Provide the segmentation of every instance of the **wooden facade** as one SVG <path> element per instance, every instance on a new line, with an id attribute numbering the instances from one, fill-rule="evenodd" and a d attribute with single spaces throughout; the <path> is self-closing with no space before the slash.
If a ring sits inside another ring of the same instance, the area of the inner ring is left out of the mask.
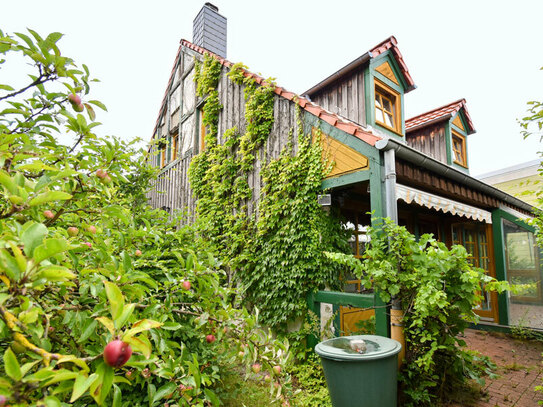
<path id="1" fill-rule="evenodd" d="M 359 70 L 321 90 L 314 94 L 310 95 L 312 101 L 329 111 L 340 115 L 352 121 L 361 125 L 366 125 L 366 117 L 365 96 L 366 92 L 364 74 L 364 70 Z"/>
<path id="2" fill-rule="evenodd" d="M 417 150 L 441 162 L 446 163 L 447 161 L 447 144 L 445 127 L 443 122 L 442 122 L 431 125 L 429 125 L 411 132 L 407 132 L 406 139 L 407 144 Z"/>

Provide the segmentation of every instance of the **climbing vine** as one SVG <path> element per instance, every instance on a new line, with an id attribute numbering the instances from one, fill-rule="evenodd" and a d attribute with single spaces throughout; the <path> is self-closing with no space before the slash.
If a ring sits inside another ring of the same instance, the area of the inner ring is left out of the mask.
<path id="1" fill-rule="evenodd" d="M 328 215 L 317 203 L 317 195 L 321 190 L 321 181 L 328 168 L 322 160 L 322 149 L 319 142 L 312 143 L 311 137 L 304 134 L 300 110 L 298 114 L 296 141 L 290 131 L 289 142 L 276 159 L 257 157 L 259 149 L 268 139 L 274 123 L 274 82 L 270 79 L 258 84 L 252 76 L 246 74 L 243 64 L 235 64 L 227 75 L 231 81 L 244 88 L 245 106 L 245 130 L 242 134 L 235 127 L 225 131 L 219 143 L 217 134 L 220 105 L 217 89 L 221 71 L 220 63 L 207 55 L 202 63 L 196 65 L 197 94 L 207 99 L 203 107 L 206 129 L 206 149 L 193 159 L 189 171 L 189 181 L 198 200 L 198 226 L 201 234 L 213 243 L 229 275 L 229 282 L 236 282 L 245 292 L 246 301 L 260 308 L 263 322 L 277 329 L 286 328 L 287 323 L 303 315 L 306 306 L 305 299 L 309 290 L 327 285 L 332 286 L 338 282 L 339 266 L 323 255 L 324 250 L 347 251 L 345 233 L 336 218 Z M 254 197 L 248 180 L 258 158 L 262 164 L 261 175 L 262 186 L 259 197 Z M 249 200 L 258 203 L 258 216 L 248 211 Z"/>

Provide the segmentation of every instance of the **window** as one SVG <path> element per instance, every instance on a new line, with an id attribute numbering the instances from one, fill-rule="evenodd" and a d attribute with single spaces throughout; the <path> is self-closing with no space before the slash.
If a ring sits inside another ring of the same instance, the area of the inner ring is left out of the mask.
<path id="1" fill-rule="evenodd" d="M 171 138 L 171 150 L 170 161 L 172 161 L 176 159 L 177 158 L 178 148 L 178 134 L 174 134 Z"/>
<path id="2" fill-rule="evenodd" d="M 200 152 L 204 151 L 205 147 L 206 126 L 204 125 L 203 120 L 203 110 L 199 108 L 198 113 L 199 111 L 199 117 L 198 115 L 199 121 L 199 130 L 198 134 L 199 144 L 199 152 Z"/>
<path id="3" fill-rule="evenodd" d="M 455 163 L 467 168 L 466 150 L 466 146 L 465 137 L 453 131 L 452 136 L 452 146 L 454 157 L 454 163 Z"/>
<path id="4" fill-rule="evenodd" d="M 389 87 L 375 80 L 375 119 L 377 123 L 397 133 L 401 132 L 400 117 L 400 95 Z"/>

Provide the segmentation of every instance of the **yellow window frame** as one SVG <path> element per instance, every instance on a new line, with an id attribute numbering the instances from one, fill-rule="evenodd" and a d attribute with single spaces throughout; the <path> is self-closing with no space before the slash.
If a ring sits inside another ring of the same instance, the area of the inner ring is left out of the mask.
<path id="1" fill-rule="evenodd" d="M 453 162 L 463 167 L 467 168 L 466 142 L 465 136 L 462 135 L 452 130 L 452 135 L 451 142 L 454 158 Z"/>
<path id="2" fill-rule="evenodd" d="M 375 94 L 374 105 L 375 120 L 377 124 L 402 136 L 401 129 L 401 98 L 400 93 L 374 78 L 374 90 Z M 386 115 L 392 116 L 392 122 L 393 126 L 390 126 L 385 119 Z M 385 100 L 389 104 L 390 110 L 385 107 Z"/>

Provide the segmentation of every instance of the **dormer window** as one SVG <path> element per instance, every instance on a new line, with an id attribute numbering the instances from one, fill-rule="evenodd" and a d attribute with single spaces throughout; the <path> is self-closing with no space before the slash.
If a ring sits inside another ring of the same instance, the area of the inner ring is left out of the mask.
<path id="1" fill-rule="evenodd" d="M 465 137 L 453 131 L 452 134 L 452 146 L 454 157 L 454 163 L 462 166 L 467 168 L 466 146 L 466 142 Z"/>
<path id="2" fill-rule="evenodd" d="M 400 95 L 389 87 L 376 80 L 375 83 L 375 122 L 397 133 L 401 132 L 400 131 Z"/>

